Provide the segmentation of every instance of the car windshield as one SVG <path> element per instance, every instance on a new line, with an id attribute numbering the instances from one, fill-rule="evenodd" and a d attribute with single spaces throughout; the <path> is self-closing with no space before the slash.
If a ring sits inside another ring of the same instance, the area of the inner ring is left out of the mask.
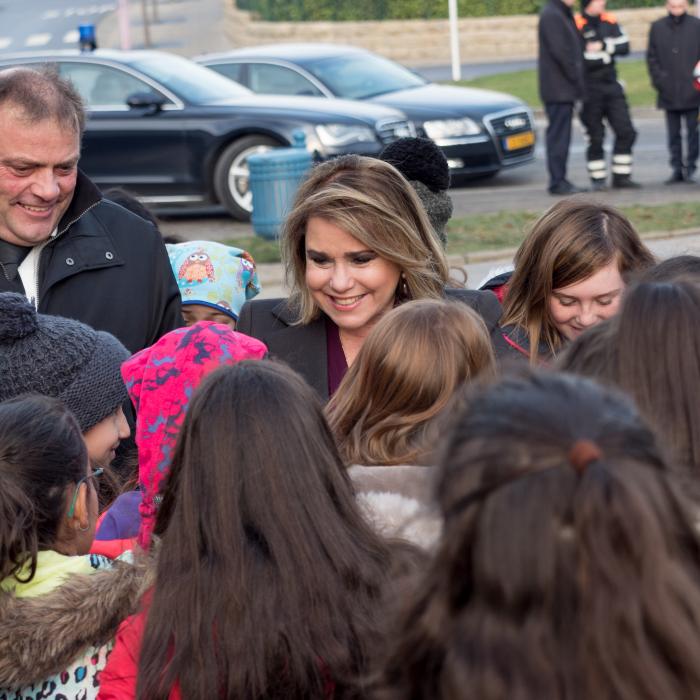
<path id="1" fill-rule="evenodd" d="M 216 104 L 231 99 L 238 99 L 252 94 L 247 88 L 225 78 L 211 70 L 182 57 L 174 55 L 150 55 L 134 61 L 131 65 L 159 82 L 185 100 L 196 105 Z"/>
<path id="2" fill-rule="evenodd" d="M 363 99 L 395 91 L 424 85 L 426 81 L 402 66 L 386 59 L 368 54 L 360 54 L 327 58 L 308 63 L 304 67 L 326 85 L 338 97 L 349 99 Z"/>

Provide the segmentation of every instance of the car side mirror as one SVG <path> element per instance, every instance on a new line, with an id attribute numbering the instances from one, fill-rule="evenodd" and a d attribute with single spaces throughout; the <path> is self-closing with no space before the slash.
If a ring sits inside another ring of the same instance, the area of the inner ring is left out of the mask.
<path id="1" fill-rule="evenodd" d="M 144 109 L 152 111 L 153 113 L 157 112 L 167 103 L 167 99 L 163 96 L 159 94 L 151 92 L 137 92 L 130 95 L 127 99 L 127 105 L 132 109 Z"/>

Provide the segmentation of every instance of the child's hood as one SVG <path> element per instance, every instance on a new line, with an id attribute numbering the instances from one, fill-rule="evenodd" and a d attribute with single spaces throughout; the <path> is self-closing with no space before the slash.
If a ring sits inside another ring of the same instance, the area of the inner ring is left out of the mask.
<path id="1" fill-rule="evenodd" d="M 167 248 L 172 269 L 178 284 L 183 304 L 197 303 L 216 308 L 237 320 L 244 303 L 257 295 L 261 290 L 254 261 L 250 254 L 241 249 L 210 241 L 192 241 L 176 244 L 167 244 Z"/>
<path id="2" fill-rule="evenodd" d="M 137 353 L 122 365 L 122 374 L 137 415 L 135 439 L 138 447 L 139 461 L 139 484 L 144 497 L 139 508 L 142 521 L 138 539 L 143 548 L 148 546 L 157 508 L 157 495 L 162 481 L 169 469 L 178 434 L 193 393 L 205 376 L 223 365 L 231 365 L 245 359 L 261 359 L 268 351 L 262 342 L 237 332 L 222 324 L 204 321 L 192 326 L 175 330 L 165 335 L 153 345 Z"/>

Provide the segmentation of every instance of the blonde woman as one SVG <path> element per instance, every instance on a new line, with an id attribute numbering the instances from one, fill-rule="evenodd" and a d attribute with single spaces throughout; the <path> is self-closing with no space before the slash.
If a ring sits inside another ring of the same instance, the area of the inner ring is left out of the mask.
<path id="1" fill-rule="evenodd" d="M 526 356 L 533 365 L 551 359 L 569 342 L 585 330 L 616 313 L 624 290 L 631 275 L 654 264 L 654 257 L 642 242 L 630 221 L 614 208 L 577 199 L 562 201 L 548 210 L 537 222 L 516 253 L 515 268 L 504 296 L 502 326 L 503 336 L 515 355 Z"/>
<path id="2" fill-rule="evenodd" d="M 407 303 L 387 313 L 375 326 L 325 411 L 345 463 L 354 465 L 350 470 L 361 505 L 377 529 L 387 536 L 403 536 L 422 546 L 429 546 L 439 534 L 439 521 L 427 513 L 431 477 L 442 421 L 457 403 L 455 396 L 462 385 L 476 376 L 491 376 L 494 371 L 494 355 L 485 325 L 477 313 L 461 302 L 425 300 Z"/>
<path id="3" fill-rule="evenodd" d="M 287 279 L 293 293 L 287 300 L 254 300 L 242 308 L 237 330 L 266 342 L 271 354 L 291 365 L 326 399 L 334 393 L 370 331 L 386 312 L 407 300 L 455 298 L 473 307 L 483 317 L 497 344 L 505 343 L 497 327 L 501 307 L 493 293 L 450 288 L 448 265 L 440 243 L 413 188 L 392 165 L 372 158 L 352 155 L 340 157 L 315 167 L 299 191 L 282 233 L 281 244 Z"/>

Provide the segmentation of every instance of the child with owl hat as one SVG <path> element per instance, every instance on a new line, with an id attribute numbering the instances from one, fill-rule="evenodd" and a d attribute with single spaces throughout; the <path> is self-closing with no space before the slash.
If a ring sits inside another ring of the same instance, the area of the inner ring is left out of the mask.
<path id="1" fill-rule="evenodd" d="M 235 329 L 241 307 L 261 291 L 254 260 L 250 254 L 241 249 L 210 241 L 190 241 L 167 245 L 171 266 L 179 287 L 182 301 L 182 315 L 188 326 L 204 319 L 226 324 Z"/>

